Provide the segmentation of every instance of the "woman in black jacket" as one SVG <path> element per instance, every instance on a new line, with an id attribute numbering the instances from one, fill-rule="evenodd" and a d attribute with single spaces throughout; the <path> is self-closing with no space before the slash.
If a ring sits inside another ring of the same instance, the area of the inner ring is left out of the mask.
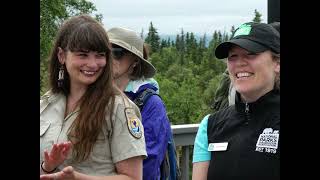
<path id="1" fill-rule="evenodd" d="M 221 44 L 216 48 L 215 53 L 216 57 L 220 59 L 227 58 L 227 65 L 230 78 L 236 90 L 236 96 L 235 105 L 230 106 L 211 115 L 207 115 L 202 121 L 199 128 L 194 145 L 193 164 L 193 180 L 216 179 L 280 179 L 280 145 L 279 141 L 280 125 L 280 33 L 270 25 L 263 23 L 251 23 L 242 24 L 235 32 L 232 38 L 228 41 Z"/>

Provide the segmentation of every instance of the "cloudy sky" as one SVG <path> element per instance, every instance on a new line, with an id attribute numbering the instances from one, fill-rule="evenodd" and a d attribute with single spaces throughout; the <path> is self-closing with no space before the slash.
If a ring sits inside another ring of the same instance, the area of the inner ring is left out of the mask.
<path id="1" fill-rule="evenodd" d="M 143 29 L 145 34 L 148 30 L 148 28 L 151 21 L 157 29 L 159 34 L 175 34 L 180 33 L 182 27 L 185 32 L 192 32 L 196 34 L 202 35 L 205 33 L 210 34 L 217 30 L 230 32 L 232 24 L 236 27 L 247 21 L 251 21 L 254 17 L 254 10 L 257 9 L 262 15 L 262 22 L 267 22 L 267 10 L 268 0 L 116 0 L 112 1 L 104 0 L 88 0 L 94 3 L 97 9 L 97 13 L 103 14 L 103 23 L 106 29 L 117 26 L 126 27 L 140 33 Z"/>

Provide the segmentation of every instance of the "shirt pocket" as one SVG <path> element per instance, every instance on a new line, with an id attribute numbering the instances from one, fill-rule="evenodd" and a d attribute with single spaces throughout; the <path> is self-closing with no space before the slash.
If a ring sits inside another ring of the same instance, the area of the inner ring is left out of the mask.
<path id="1" fill-rule="evenodd" d="M 91 158 L 94 160 L 102 160 L 104 161 L 108 159 L 111 159 L 110 146 L 109 142 L 106 136 L 102 133 L 101 132 L 98 136 L 98 137 L 91 153 Z"/>

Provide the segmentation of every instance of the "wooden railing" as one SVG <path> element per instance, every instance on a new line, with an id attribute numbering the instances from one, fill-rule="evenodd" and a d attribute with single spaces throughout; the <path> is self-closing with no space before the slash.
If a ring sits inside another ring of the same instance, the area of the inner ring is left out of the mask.
<path id="1" fill-rule="evenodd" d="M 175 144 L 177 147 L 181 146 L 182 152 L 181 158 L 180 156 L 178 156 L 179 160 L 178 162 L 182 162 L 179 164 L 181 172 L 182 178 L 182 180 L 189 180 L 189 171 L 190 169 L 189 164 L 190 158 L 189 160 L 190 149 L 194 144 L 194 142 L 199 125 L 200 124 L 186 124 L 182 125 L 174 125 L 170 126 L 172 127 Z"/>

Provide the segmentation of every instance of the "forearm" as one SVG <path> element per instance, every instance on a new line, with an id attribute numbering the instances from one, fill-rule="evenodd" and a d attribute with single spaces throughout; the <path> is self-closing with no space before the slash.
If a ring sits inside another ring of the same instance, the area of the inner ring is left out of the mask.
<path id="1" fill-rule="evenodd" d="M 209 164 L 209 161 L 205 161 L 203 162 L 199 162 L 193 163 L 193 167 L 192 180 L 207 180 L 207 176 Z"/>
<path id="2" fill-rule="evenodd" d="M 108 176 L 96 176 L 84 174 L 76 171 L 70 166 L 63 169 L 64 170 L 54 173 L 50 174 L 46 174 L 40 175 L 40 180 L 49 180 L 53 179 L 60 180 L 100 180 L 141 180 L 141 178 L 139 179 L 135 179 L 123 174 Z"/>
<path id="3" fill-rule="evenodd" d="M 106 176 L 92 176 L 77 172 L 75 172 L 75 180 L 136 180 L 132 178 L 131 178 L 128 176 L 124 175 L 120 175 Z"/>

